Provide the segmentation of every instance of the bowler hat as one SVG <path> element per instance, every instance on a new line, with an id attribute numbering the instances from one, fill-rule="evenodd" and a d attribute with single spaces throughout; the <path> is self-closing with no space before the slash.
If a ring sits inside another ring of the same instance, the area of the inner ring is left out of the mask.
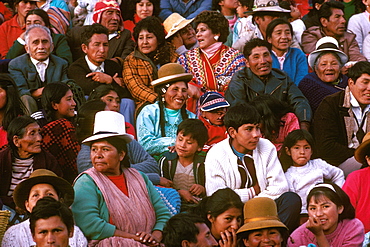
<path id="1" fill-rule="evenodd" d="M 370 146 L 370 132 L 364 136 L 364 137 L 361 144 L 360 145 L 355 151 L 354 156 L 357 161 L 363 164 L 366 163 L 366 156 L 369 152 Z"/>
<path id="2" fill-rule="evenodd" d="M 164 65 L 158 70 L 158 79 L 155 80 L 151 82 L 151 85 L 155 87 L 164 84 L 169 83 L 173 83 L 181 81 L 183 81 L 186 83 L 190 81 L 193 77 L 193 75 L 189 73 L 185 73 L 184 69 L 180 64 L 176 63 L 168 63 Z"/>

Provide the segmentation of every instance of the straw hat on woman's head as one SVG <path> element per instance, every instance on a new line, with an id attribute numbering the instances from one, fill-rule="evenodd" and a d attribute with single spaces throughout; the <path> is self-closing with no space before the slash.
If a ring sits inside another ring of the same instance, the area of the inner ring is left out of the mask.
<path id="1" fill-rule="evenodd" d="M 355 150 L 354 156 L 356 160 L 360 163 L 365 164 L 367 164 L 366 157 L 367 156 L 369 156 L 370 159 L 370 132 L 364 136 L 364 137 L 362 142 L 359 147 Z"/>
<path id="2" fill-rule="evenodd" d="M 188 83 L 193 77 L 193 75 L 189 73 L 185 73 L 185 70 L 180 64 L 176 63 L 168 63 L 164 65 L 158 70 L 158 79 L 155 80 L 151 82 L 151 86 L 157 87 L 164 84 L 171 84 L 177 82 L 184 81 L 182 82 Z"/>

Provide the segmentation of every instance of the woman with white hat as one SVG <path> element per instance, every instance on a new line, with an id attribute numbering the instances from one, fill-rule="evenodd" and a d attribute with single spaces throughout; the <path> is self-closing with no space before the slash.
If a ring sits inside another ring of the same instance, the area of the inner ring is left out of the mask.
<path id="1" fill-rule="evenodd" d="M 134 138 L 125 132 L 124 123 L 124 118 L 121 114 L 111 111 L 100 111 L 95 116 L 94 134 L 86 139 L 82 143 L 90 145 L 91 149 L 90 155 L 93 167 L 83 172 L 75 181 L 74 187 L 76 198 L 72 207 L 76 223 L 84 233 L 87 238 L 91 240 L 89 244 L 93 246 L 144 246 L 148 244 L 154 246 L 162 240 L 162 231 L 165 223 L 170 217 L 170 213 L 146 175 L 132 168 L 128 168 L 127 144 Z"/>

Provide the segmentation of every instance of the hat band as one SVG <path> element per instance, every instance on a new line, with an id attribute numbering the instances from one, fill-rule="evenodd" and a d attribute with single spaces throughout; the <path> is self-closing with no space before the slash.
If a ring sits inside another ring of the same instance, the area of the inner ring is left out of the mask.
<path id="1" fill-rule="evenodd" d="M 328 48 L 337 49 L 338 51 L 338 48 L 335 44 L 331 43 L 327 42 L 329 43 L 324 43 L 319 46 L 316 50 Z"/>
<path id="2" fill-rule="evenodd" d="M 211 105 L 223 102 L 225 102 L 227 101 L 223 98 L 217 98 L 219 99 L 215 99 L 205 103 L 200 107 L 202 108 L 207 107 Z"/>
<path id="3" fill-rule="evenodd" d="M 244 224 L 252 222 L 260 221 L 269 220 L 276 220 L 280 221 L 280 219 L 276 216 L 266 216 L 264 217 L 257 217 L 244 219 Z"/>
<path id="4" fill-rule="evenodd" d="M 118 132 L 114 132 L 104 131 L 100 131 L 98 132 L 93 134 L 93 135 L 108 134 L 120 134 Z"/>
<path id="5" fill-rule="evenodd" d="M 187 20 L 184 18 L 182 19 L 181 19 L 172 25 L 172 27 L 169 31 L 168 33 L 170 33 L 175 32 L 177 28 L 181 23 L 183 20 Z"/>

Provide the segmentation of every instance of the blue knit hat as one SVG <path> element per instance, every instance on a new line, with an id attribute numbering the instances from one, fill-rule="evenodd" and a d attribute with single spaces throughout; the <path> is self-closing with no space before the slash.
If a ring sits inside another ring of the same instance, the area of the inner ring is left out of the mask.
<path id="1" fill-rule="evenodd" d="M 199 108 L 203 111 L 211 111 L 219 108 L 228 107 L 230 106 L 228 102 L 226 100 L 220 93 L 216 92 L 207 92 L 201 96 L 199 100 Z"/>

